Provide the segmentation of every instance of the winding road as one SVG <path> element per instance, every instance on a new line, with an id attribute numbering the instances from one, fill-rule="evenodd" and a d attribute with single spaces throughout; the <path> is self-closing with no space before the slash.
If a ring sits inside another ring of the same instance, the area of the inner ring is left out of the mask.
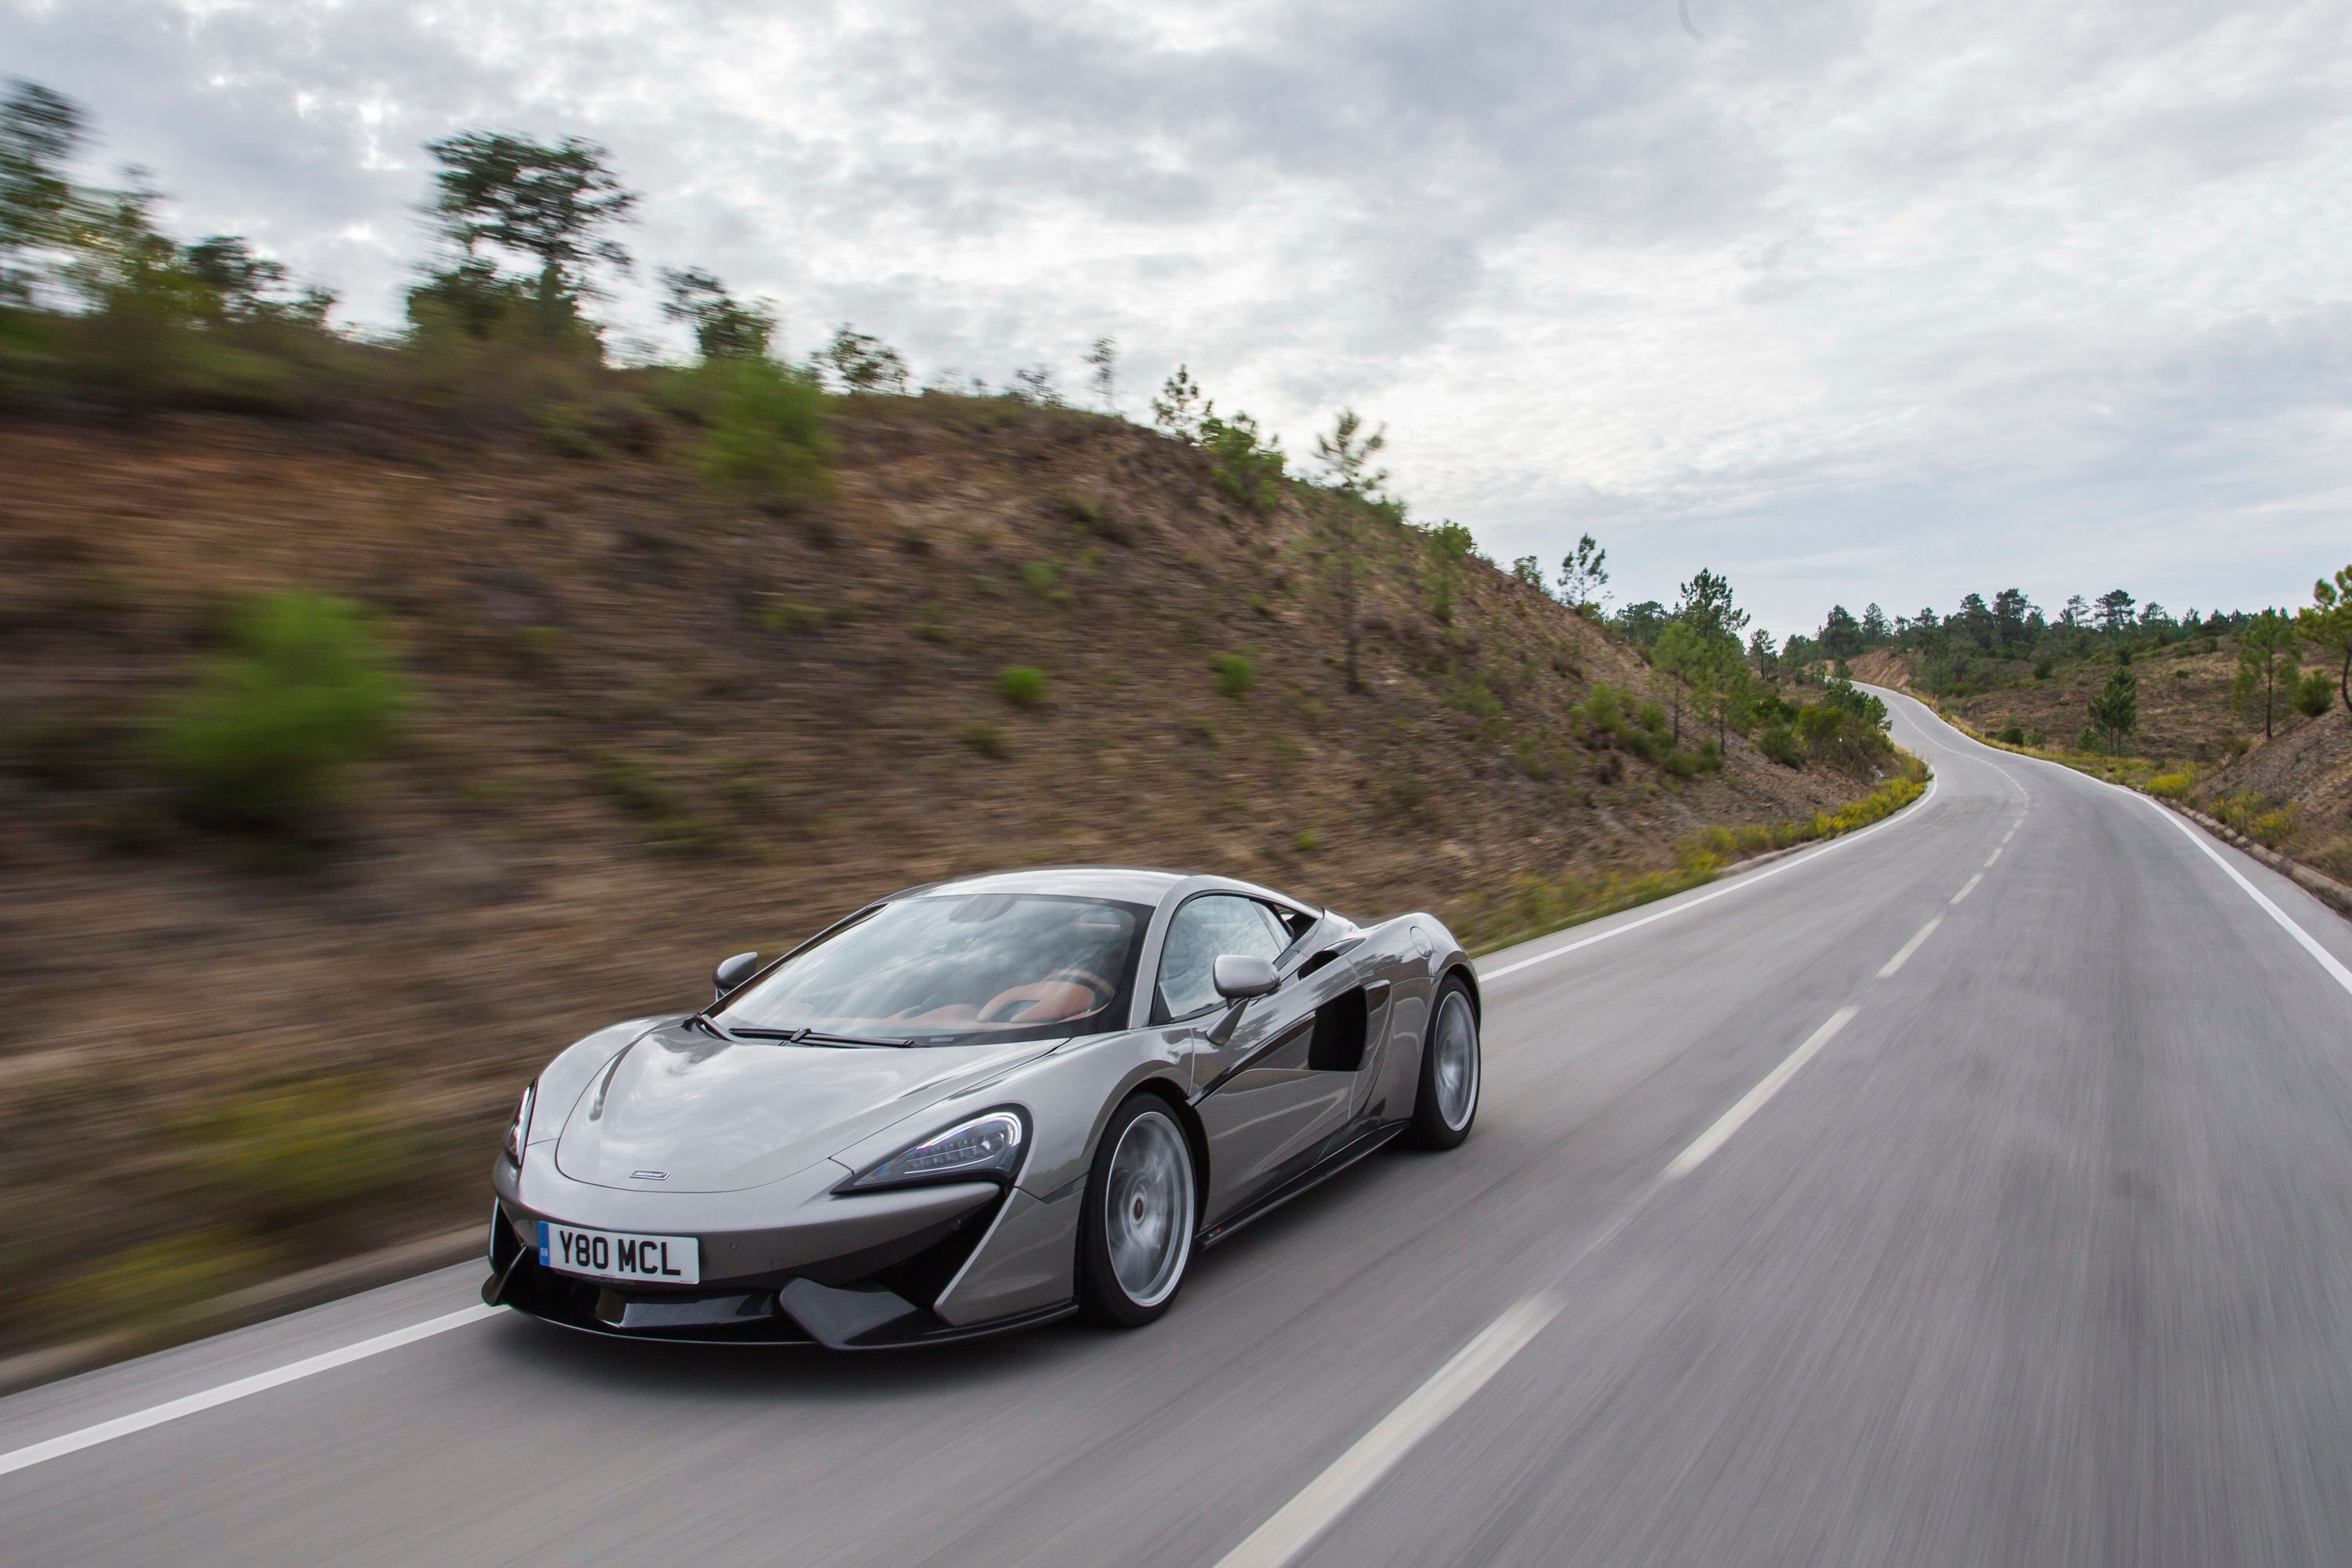
<path id="1" fill-rule="evenodd" d="M 1937 769 L 1928 797 L 1871 830 L 1486 959 L 1486 1094 L 1475 1136 L 1454 1154 L 1383 1154 L 1202 1257 L 1175 1312 L 1136 1334 L 1067 1326 L 929 1353 L 857 1357 L 606 1343 L 478 1308 L 474 1264 L 0 1400 L 0 1560 L 11 1564 L 683 1563 L 791 1564 L 2135 1564 L 2344 1563 L 2352 1545 L 2352 928 L 2292 884 L 2135 795 L 1969 740 L 1892 694 L 1898 739 Z"/>

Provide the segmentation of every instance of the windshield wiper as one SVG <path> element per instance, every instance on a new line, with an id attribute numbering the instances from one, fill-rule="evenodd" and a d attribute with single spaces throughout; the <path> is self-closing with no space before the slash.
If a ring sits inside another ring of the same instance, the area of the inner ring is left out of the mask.
<path id="1" fill-rule="evenodd" d="M 731 1032 L 740 1038 L 771 1040 L 798 1044 L 814 1044 L 861 1047 L 904 1047 L 912 1044 L 909 1039 L 876 1037 L 830 1032 L 806 1027 L 796 1029 L 773 1029 L 740 1026 Z"/>

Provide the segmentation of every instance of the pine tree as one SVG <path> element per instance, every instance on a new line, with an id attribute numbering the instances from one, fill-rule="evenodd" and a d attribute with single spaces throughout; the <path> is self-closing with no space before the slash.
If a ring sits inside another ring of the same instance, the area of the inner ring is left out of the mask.
<path id="1" fill-rule="evenodd" d="M 2283 698 L 2291 699 L 2300 658 L 2295 623 L 2274 609 L 2266 609 L 2240 633 L 2239 664 L 2231 692 L 2232 699 L 2249 717 L 2260 713 L 2265 739 L 2273 738 L 2275 712 Z"/>
<path id="2" fill-rule="evenodd" d="M 2137 675 L 2126 665 L 2119 664 L 2109 677 L 2102 690 L 2092 698 L 2088 706 L 2089 728 L 2099 742 L 2098 749 L 2120 755 L 2137 728 Z"/>

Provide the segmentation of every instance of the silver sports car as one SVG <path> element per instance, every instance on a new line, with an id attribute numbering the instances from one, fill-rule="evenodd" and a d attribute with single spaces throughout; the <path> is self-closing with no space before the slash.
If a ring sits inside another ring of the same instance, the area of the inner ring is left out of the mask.
<path id="1" fill-rule="evenodd" d="M 1480 1088 L 1479 994 L 1467 956 L 1443 923 L 1421 913 L 1367 927 L 1265 889 L 1222 878 L 1109 868 L 997 874 L 919 888 L 866 906 L 765 966 L 747 952 L 718 965 L 715 1001 L 699 1014 L 635 1019 L 590 1035 L 559 1055 L 522 1094 L 496 1170 L 486 1300 L 572 1328 L 627 1337 L 869 1348 L 940 1342 L 1040 1323 L 1079 1310 L 1112 1325 L 1145 1324 L 1172 1303 L 1193 1254 L 1400 1135 L 1423 1148 L 1453 1148 L 1471 1131 Z"/>

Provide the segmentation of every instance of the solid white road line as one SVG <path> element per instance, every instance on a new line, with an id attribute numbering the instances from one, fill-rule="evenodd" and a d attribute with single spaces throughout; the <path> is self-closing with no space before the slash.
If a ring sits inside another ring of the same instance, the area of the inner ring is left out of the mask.
<path id="1" fill-rule="evenodd" d="M 1926 942 L 1940 924 L 1942 917 L 1933 918 L 1912 938 L 1877 972 L 1876 978 L 1885 979 L 1895 974 L 1904 964 Z"/>
<path id="2" fill-rule="evenodd" d="M 2146 796 L 2136 796 L 2187 836 L 2193 844 L 2225 872 L 2251 898 L 2284 929 L 2348 993 L 2352 993 L 2352 971 L 2261 891 L 2218 851 L 2201 830 Z"/>
<path id="3" fill-rule="evenodd" d="M 1727 885 L 1696 898 L 1687 899 L 1634 921 L 1492 970 L 1480 969 L 1477 979 L 1486 983 L 1676 915 L 1750 887 L 1789 870 L 1817 862 L 1821 858 L 1906 820 L 1915 819 L 1937 790 L 1938 781 L 1931 778 L 1927 791 L 1917 800 L 1893 817 L 1806 853 L 1790 857 L 1781 863 L 1763 870 L 1735 876 Z"/>
<path id="4" fill-rule="evenodd" d="M 1856 1007 L 1851 1005 L 1839 1009 L 1799 1047 L 1675 1158 L 1662 1173 L 1666 1179 L 1679 1178 L 1699 1166 L 1768 1101 L 1856 1015 Z"/>
<path id="5" fill-rule="evenodd" d="M 1954 905 L 1963 900 L 1983 879 L 1983 874 L 1980 872 L 1972 876 L 1965 885 L 1953 896 L 1949 902 Z"/>
<path id="6" fill-rule="evenodd" d="M 1219 1563 L 1218 1568 L 1280 1568 L 1297 1557 L 1367 1492 L 1419 1442 L 1488 1383 L 1559 1310 L 1559 1302 L 1545 1294 L 1519 1302 L 1484 1330 L 1429 1379 Z"/>
<path id="7" fill-rule="evenodd" d="M 0 1477 L 27 1468 L 390 1351 L 468 1324 L 499 1312 L 500 1309 L 478 1305 L 194 1394 L 0 1456 Z"/>

